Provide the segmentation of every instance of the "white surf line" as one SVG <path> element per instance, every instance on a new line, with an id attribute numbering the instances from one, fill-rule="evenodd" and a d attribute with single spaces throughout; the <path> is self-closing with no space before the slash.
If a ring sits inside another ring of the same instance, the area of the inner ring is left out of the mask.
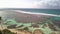
<path id="1" fill-rule="evenodd" d="M 10 11 L 16 11 L 16 12 L 20 12 L 20 13 L 26 13 L 26 14 L 46 15 L 46 16 L 55 16 L 55 17 L 60 17 L 60 15 L 55 15 L 55 14 L 47 14 L 47 13 L 34 13 L 34 12 L 27 12 L 27 11 L 22 11 L 22 10 L 10 10 Z M 8 10 L 9 11 L 9 10 Z"/>
<path id="2" fill-rule="evenodd" d="M 51 14 L 41 13 L 36 13 L 32 12 L 20 11 L 18 10 L 17 12 L 29 14 L 35 14 L 40 15 L 38 14 L 42 15 L 53 16 L 60 17 L 60 15 Z"/>

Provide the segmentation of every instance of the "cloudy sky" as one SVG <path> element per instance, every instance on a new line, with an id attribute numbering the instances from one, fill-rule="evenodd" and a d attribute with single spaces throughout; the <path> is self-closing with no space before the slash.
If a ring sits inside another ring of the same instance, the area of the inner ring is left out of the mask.
<path id="1" fill-rule="evenodd" d="M 0 8 L 48 8 L 46 9 L 50 8 L 53 9 L 51 8 L 56 9 L 60 9 L 60 0 L 0 0 Z"/>

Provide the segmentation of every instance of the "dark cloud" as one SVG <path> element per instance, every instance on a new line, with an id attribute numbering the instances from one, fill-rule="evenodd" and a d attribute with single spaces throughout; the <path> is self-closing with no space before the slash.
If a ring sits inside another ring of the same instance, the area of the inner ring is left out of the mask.
<path id="1" fill-rule="evenodd" d="M 41 4 L 42 8 L 47 8 L 56 9 L 60 9 L 60 1 L 58 0 L 41 0 L 39 3 L 39 7 Z"/>

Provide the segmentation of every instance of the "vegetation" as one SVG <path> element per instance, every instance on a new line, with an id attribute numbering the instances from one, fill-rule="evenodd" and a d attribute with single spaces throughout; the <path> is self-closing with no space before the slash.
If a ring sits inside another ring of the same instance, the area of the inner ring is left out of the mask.
<path id="1" fill-rule="evenodd" d="M 12 25 L 12 26 L 13 27 L 13 25 L 16 26 L 15 30 L 16 28 L 19 32 L 19 30 L 23 32 L 27 32 L 26 31 L 28 32 L 32 32 L 32 34 L 36 34 L 37 31 L 37 34 L 40 34 L 38 33 L 43 34 L 58 34 L 60 30 L 59 26 L 58 26 L 53 23 L 53 21 L 58 20 L 60 19 L 56 17 L 52 17 L 50 18 L 45 18 L 45 21 L 38 23 L 18 23 L 14 20 L 12 19 L 8 20 L 3 24 L 5 25 L 9 25 L 6 27 L 8 27 Z M 0 31 L 1 34 L 2 34 L 3 31 L 3 34 L 17 34 L 15 33 L 14 33 L 8 30 L 8 29 L 9 28 L 5 29 L 2 31 Z M 13 29 L 15 28 L 13 28 L 11 28 Z"/>
<path id="2" fill-rule="evenodd" d="M 17 34 L 15 33 L 14 33 L 7 29 L 5 29 L 1 31 L 0 29 L 0 34 Z"/>
<path id="3" fill-rule="evenodd" d="M 2 34 L 2 31 L 0 31 L 0 34 Z"/>

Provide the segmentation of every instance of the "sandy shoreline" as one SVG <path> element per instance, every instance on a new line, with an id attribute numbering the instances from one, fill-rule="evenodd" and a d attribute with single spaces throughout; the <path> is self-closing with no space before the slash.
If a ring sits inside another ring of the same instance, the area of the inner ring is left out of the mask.
<path id="1" fill-rule="evenodd" d="M 38 14 L 32 13 L 31 13 L 20 11 L 11 10 L 7 10 L 5 11 L 0 11 L 0 15 L 1 13 L 0 17 L 1 16 L 6 19 L 14 19 L 18 22 L 40 22 L 44 20 L 45 18 L 43 17 L 49 18 L 51 16 L 45 15 Z"/>

